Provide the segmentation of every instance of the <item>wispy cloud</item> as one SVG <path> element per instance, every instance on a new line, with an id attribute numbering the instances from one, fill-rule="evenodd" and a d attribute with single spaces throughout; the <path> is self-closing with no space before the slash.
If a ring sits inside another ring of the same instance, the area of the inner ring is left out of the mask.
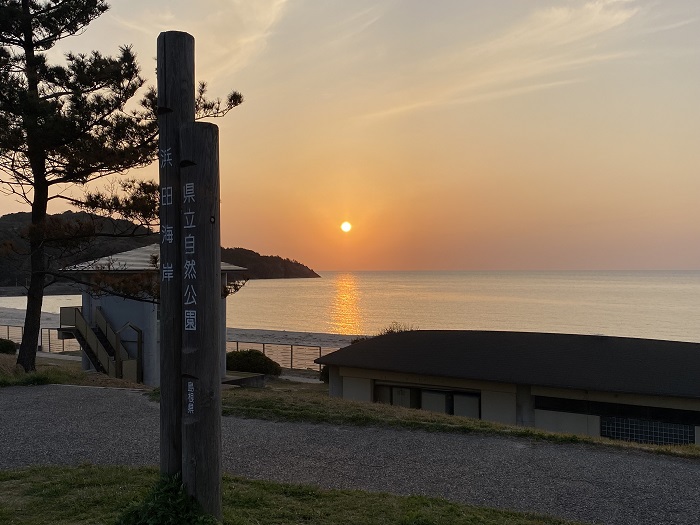
<path id="1" fill-rule="evenodd" d="M 629 56 L 630 51 L 606 51 L 604 37 L 629 22 L 640 11 L 633 0 L 593 0 L 583 4 L 571 3 L 536 11 L 501 35 L 486 41 L 437 58 L 433 57 L 429 63 L 416 65 L 421 69 L 421 76 L 431 80 L 421 85 L 414 85 L 411 92 L 401 90 L 395 94 L 395 99 L 411 101 L 364 115 L 366 119 L 383 118 L 435 106 L 464 104 L 515 96 L 525 93 L 555 88 L 585 80 L 580 72 L 593 65 Z M 571 76 L 576 71 L 576 79 Z"/>
<path id="2" fill-rule="evenodd" d="M 213 81 L 217 76 L 233 74 L 247 65 L 264 50 L 275 26 L 282 17 L 288 0 L 221 0 L 214 2 L 208 2 L 205 7 L 200 3 L 182 0 L 166 2 L 127 2 L 123 5 L 118 5 L 108 14 L 116 24 L 132 33 L 138 33 L 152 38 L 162 31 L 176 29 L 189 32 L 197 38 L 197 49 L 198 71 Z"/>
<path id="3" fill-rule="evenodd" d="M 327 45 L 336 45 L 351 39 L 363 33 L 379 21 L 387 10 L 386 6 L 380 5 L 374 5 L 354 13 L 340 22 L 335 24 L 332 29 L 337 36 L 327 43 Z"/>

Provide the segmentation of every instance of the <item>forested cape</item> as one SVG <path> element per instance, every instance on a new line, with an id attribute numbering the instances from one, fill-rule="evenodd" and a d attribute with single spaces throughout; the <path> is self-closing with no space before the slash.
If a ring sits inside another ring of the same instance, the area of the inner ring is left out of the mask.
<path id="1" fill-rule="evenodd" d="M 94 221 L 96 230 L 102 235 L 92 239 L 78 250 L 62 250 L 46 248 L 51 253 L 52 265 L 55 269 L 126 251 L 159 242 L 159 235 L 148 231 L 145 227 L 136 225 L 128 221 L 111 219 L 85 213 L 68 211 L 51 217 L 64 224 L 78 223 L 87 219 Z M 24 285 L 29 276 L 28 245 L 26 238 L 26 231 L 31 222 L 29 212 L 7 214 L 0 217 L 0 286 Z M 263 256 L 256 252 L 242 248 L 221 248 L 221 261 L 246 268 L 246 272 L 239 277 L 253 279 L 294 278 L 319 277 L 313 270 L 299 262 L 277 256 Z M 123 232 L 131 232 L 126 237 Z"/>

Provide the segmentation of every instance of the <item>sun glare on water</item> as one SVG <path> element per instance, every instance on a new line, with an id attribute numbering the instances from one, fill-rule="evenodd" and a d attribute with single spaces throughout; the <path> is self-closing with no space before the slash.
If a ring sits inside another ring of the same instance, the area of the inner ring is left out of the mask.
<path id="1" fill-rule="evenodd" d="M 341 229 L 342 231 L 347 233 L 348 232 L 352 229 L 352 225 L 348 222 L 346 221 L 341 224 Z"/>

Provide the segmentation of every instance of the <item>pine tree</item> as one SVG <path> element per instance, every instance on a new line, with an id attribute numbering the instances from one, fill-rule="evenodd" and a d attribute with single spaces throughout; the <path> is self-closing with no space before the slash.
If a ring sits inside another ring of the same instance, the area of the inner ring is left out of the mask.
<path id="1" fill-rule="evenodd" d="M 31 275 L 28 287 L 24 333 L 17 362 L 27 371 L 34 370 L 44 291 L 48 272 L 45 249 L 49 238 L 47 207 L 50 200 L 64 198 L 65 189 L 71 185 L 83 186 L 97 179 L 147 165 L 154 160 L 157 150 L 156 94 L 153 88 L 147 89 L 139 104 L 128 105 L 144 85 L 135 55 L 129 46 L 122 46 L 114 58 L 94 51 L 89 54 L 66 54 L 63 65 L 49 64 L 45 53 L 63 39 L 78 34 L 110 7 L 102 0 L 0 0 L 0 184 L 5 194 L 13 194 L 31 207 L 31 225 L 28 231 Z M 222 109 L 220 101 L 209 102 L 204 96 L 205 86 L 200 86 L 199 111 L 205 116 L 220 116 L 243 100 L 238 93 L 232 91 Z"/>

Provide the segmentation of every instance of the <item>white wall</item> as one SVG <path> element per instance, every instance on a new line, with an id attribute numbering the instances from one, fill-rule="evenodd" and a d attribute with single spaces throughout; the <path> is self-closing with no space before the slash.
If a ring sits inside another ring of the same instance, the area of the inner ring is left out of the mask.
<path id="1" fill-rule="evenodd" d="M 160 382 L 160 356 L 158 343 L 159 339 L 157 317 L 157 305 L 155 304 L 112 296 L 105 296 L 92 301 L 93 307 L 101 306 L 104 316 L 115 331 L 120 331 L 123 345 L 131 357 L 136 357 L 137 348 L 135 343 L 136 335 L 130 328 L 124 328 L 129 322 L 141 329 L 143 333 L 143 376 L 145 385 L 158 386 Z"/>
<path id="2" fill-rule="evenodd" d="M 220 371 L 222 379 L 226 378 L 226 333 L 227 305 L 226 298 L 222 297 L 220 304 L 220 350 L 221 354 Z M 226 275 L 222 276 L 222 289 L 226 282 Z"/>
<path id="3" fill-rule="evenodd" d="M 332 397 L 343 397 L 343 379 L 340 375 L 339 367 L 335 366 L 328 365 L 329 377 L 329 395 Z"/>

